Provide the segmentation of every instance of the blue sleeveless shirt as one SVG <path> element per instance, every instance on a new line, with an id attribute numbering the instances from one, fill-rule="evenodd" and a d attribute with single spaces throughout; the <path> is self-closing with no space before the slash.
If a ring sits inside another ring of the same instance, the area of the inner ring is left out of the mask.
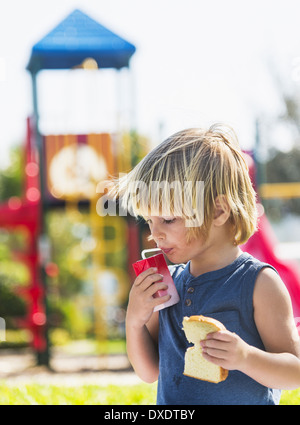
<path id="1" fill-rule="evenodd" d="M 256 259 L 247 253 L 242 253 L 233 263 L 221 269 L 203 274 L 197 277 L 192 276 L 189 271 L 189 263 L 185 265 L 170 266 L 171 273 L 180 297 L 179 303 L 159 312 L 159 373 L 157 393 L 157 405 L 211 405 L 215 404 L 226 405 L 270 405 L 279 404 L 281 391 L 265 387 L 241 372 L 234 370 L 230 371 L 226 380 L 217 384 L 203 381 L 183 375 L 185 350 L 190 346 L 182 329 L 183 316 L 202 315 L 214 318 L 222 322 L 228 330 L 234 332 L 249 344 L 265 351 L 265 349 L 255 324 L 253 310 L 253 292 L 256 279 L 259 272 L 262 268 L 271 266 Z"/>

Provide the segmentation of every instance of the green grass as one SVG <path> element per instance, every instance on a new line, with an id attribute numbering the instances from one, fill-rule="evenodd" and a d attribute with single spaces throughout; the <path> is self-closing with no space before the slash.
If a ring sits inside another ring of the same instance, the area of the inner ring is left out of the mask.
<path id="1" fill-rule="evenodd" d="M 300 405 L 300 388 L 292 391 L 284 391 L 283 390 L 280 404 L 285 405 Z"/>
<path id="2" fill-rule="evenodd" d="M 141 384 L 129 386 L 125 386 L 109 385 L 104 387 L 95 385 L 82 385 L 74 387 L 51 385 L 32 384 L 6 385 L 3 380 L 0 384 L 0 405 L 146 405 L 155 404 L 156 398 L 156 385 Z"/>
<path id="3" fill-rule="evenodd" d="M 110 385 L 106 386 L 88 385 L 82 385 L 74 387 L 51 385 L 31 384 L 7 385 L 4 381 L 0 381 L 0 405 L 154 405 L 156 401 L 156 384 L 141 384 L 129 386 L 124 386 Z M 284 391 L 281 400 L 281 405 L 300 405 L 300 389 L 292 391 Z"/>

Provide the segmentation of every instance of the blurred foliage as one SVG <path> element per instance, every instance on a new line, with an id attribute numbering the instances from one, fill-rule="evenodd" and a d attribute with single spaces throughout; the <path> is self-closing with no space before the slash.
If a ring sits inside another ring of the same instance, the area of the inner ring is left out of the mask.
<path id="1" fill-rule="evenodd" d="M 23 148 L 20 146 L 16 146 L 11 149 L 10 154 L 10 161 L 9 166 L 1 170 L 0 175 L 0 201 L 5 200 L 12 196 L 20 197 L 22 193 L 23 179 L 24 161 Z"/>
<path id="2" fill-rule="evenodd" d="M 286 152 L 279 151 L 274 148 L 270 150 L 268 159 L 264 164 L 260 164 L 264 167 L 265 181 L 269 183 L 287 183 L 300 182 L 300 148 L 295 146 L 290 151 Z M 300 215 L 300 193 L 299 198 L 283 199 L 264 199 L 263 203 L 266 213 L 272 221 L 278 221 L 288 214 Z"/>
<path id="3" fill-rule="evenodd" d="M 280 151 L 274 149 L 270 150 L 270 157 L 266 164 L 267 181 L 271 183 L 284 182 L 300 182 L 300 148 L 295 147 L 288 152 L 284 152 Z"/>
<path id="4" fill-rule="evenodd" d="M 133 167 L 139 163 L 148 152 L 149 150 L 149 141 L 147 138 L 140 135 L 135 131 L 130 132 L 131 144 L 131 153 L 132 167 Z"/>
<path id="5" fill-rule="evenodd" d="M 1 341 L 1 346 L 0 344 L 1 349 L 4 348 L 27 348 L 30 343 L 32 339 L 32 337 L 31 332 L 27 329 L 7 329 L 6 327 L 6 341 Z"/>
<path id="6" fill-rule="evenodd" d="M 67 298 L 81 291 L 83 287 L 83 281 L 88 277 L 87 272 L 90 260 L 88 253 L 83 251 L 81 247 L 81 241 L 88 232 L 88 217 L 80 213 L 80 218 L 81 222 L 76 223 L 71 216 L 63 210 L 55 210 L 47 213 L 47 226 L 52 247 L 52 259 L 54 263 L 58 264 L 59 268 L 59 279 L 52 279 L 51 284 L 52 290 L 61 297 Z M 80 226 L 83 230 L 82 233 L 76 233 L 75 229 Z"/>
<path id="7" fill-rule="evenodd" d="M 5 275 L 0 275 L 0 317 L 5 318 L 6 322 L 6 326 L 8 326 L 8 319 L 12 317 L 24 317 L 26 314 L 26 305 L 25 301 L 12 291 L 8 282 L 9 282 Z"/>

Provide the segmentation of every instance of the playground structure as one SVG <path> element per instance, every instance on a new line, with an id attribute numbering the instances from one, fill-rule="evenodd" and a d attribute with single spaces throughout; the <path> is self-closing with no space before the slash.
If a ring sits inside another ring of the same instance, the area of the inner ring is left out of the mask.
<path id="1" fill-rule="evenodd" d="M 28 249 L 25 255 L 20 258 L 28 267 L 30 284 L 26 289 L 23 288 L 18 291 L 19 295 L 29 300 L 28 307 L 28 315 L 26 320 L 24 320 L 19 324 L 31 330 L 33 338 L 32 345 L 37 353 L 44 352 L 47 347 L 47 342 L 44 330 L 46 322 L 46 314 L 43 301 L 45 295 L 44 288 L 41 282 L 39 272 L 38 243 L 38 239 L 41 227 L 41 211 L 40 207 L 41 197 L 39 178 L 39 170 L 30 121 L 28 118 L 27 123 L 27 135 L 25 143 L 25 176 L 24 195 L 21 199 L 16 197 L 12 197 L 6 202 L 0 205 L 0 226 L 11 231 L 22 228 L 26 232 Z"/>
<path id="2" fill-rule="evenodd" d="M 92 70 L 100 73 L 102 69 L 113 69 L 116 73 L 124 68 L 129 68 L 129 61 L 135 51 L 135 47 L 79 10 L 75 10 L 33 47 L 27 69 L 32 77 L 33 116 L 27 119 L 27 134 L 25 146 L 25 179 L 24 198 L 13 197 L 0 207 L 0 226 L 10 230 L 25 229 L 28 235 L 27 253 L 20 259 L 26 263 L 30 271 L 29 286 L 18 291 L 19 295 L 26 298 L 28 307 L 27 317 L 18 324 L 32 331 L 32 345 L 39 365 L 49 365 L 50 356 L 49 349 L 47 303 L 47 274 L 51 274 L 51 242 L 48 235 L 45 217 L 48 210 L 58 207 L 64 207 L 67 213 L 76 216 L 79 210 L 79 203 L 83 204 L 89 209 L 91 232 L 94 243 L 92 250 L 93 265 L 92 270 L 94 286 L 93 290 L 95 333 L 99 338 L 107 337 L 105 322 L 106 307 L 113 299 L 123 303 L 128 293 L 128 275 L 134 274 L 130 264 L 137 259 L 140 251 L 138 234 L 131 218 L 102 216 L 97 214 L 96 205 L 99 196 L 96 191 L 97 184 L 112 175 L 127 171 L 132 167 L 132 141 L 130 124 L 124 127 L 124 120 L 120 119 L 120 111 L 116 111 L 117 116 L 115 129 L 105 132 L 85 134 L 42 134 L 40 130 L 40 113 L 38 103 L 38 73 L 43 70 Z M 107 257 L 118 252 L 128 245 L 128 270 L 116 266 L 112 267 L 107 264 Z M 104 290 L 103 280 L 111 283 L 114 288 L 113 293 Z M 140 147 L 141 155 L 145 153 Z"/>

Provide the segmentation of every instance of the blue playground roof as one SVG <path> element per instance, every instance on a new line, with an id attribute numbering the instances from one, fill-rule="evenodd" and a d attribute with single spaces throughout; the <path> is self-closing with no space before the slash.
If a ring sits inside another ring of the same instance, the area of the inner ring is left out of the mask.
<path id="1" fill-rule="evenodd" d="M 114 68 L 119 69 L 123 67 L 128 67 L 130 58 L 135 52 L 135 46 L 109 30 L 79 10 L 76 9 L 48 34 L 33 46 L 30 59 L 27 68 L 32 74 L 44 69 L 69 69 L 80 65 L 86 58 L 93 58 L 97 63 L 99 68 Z"/>

